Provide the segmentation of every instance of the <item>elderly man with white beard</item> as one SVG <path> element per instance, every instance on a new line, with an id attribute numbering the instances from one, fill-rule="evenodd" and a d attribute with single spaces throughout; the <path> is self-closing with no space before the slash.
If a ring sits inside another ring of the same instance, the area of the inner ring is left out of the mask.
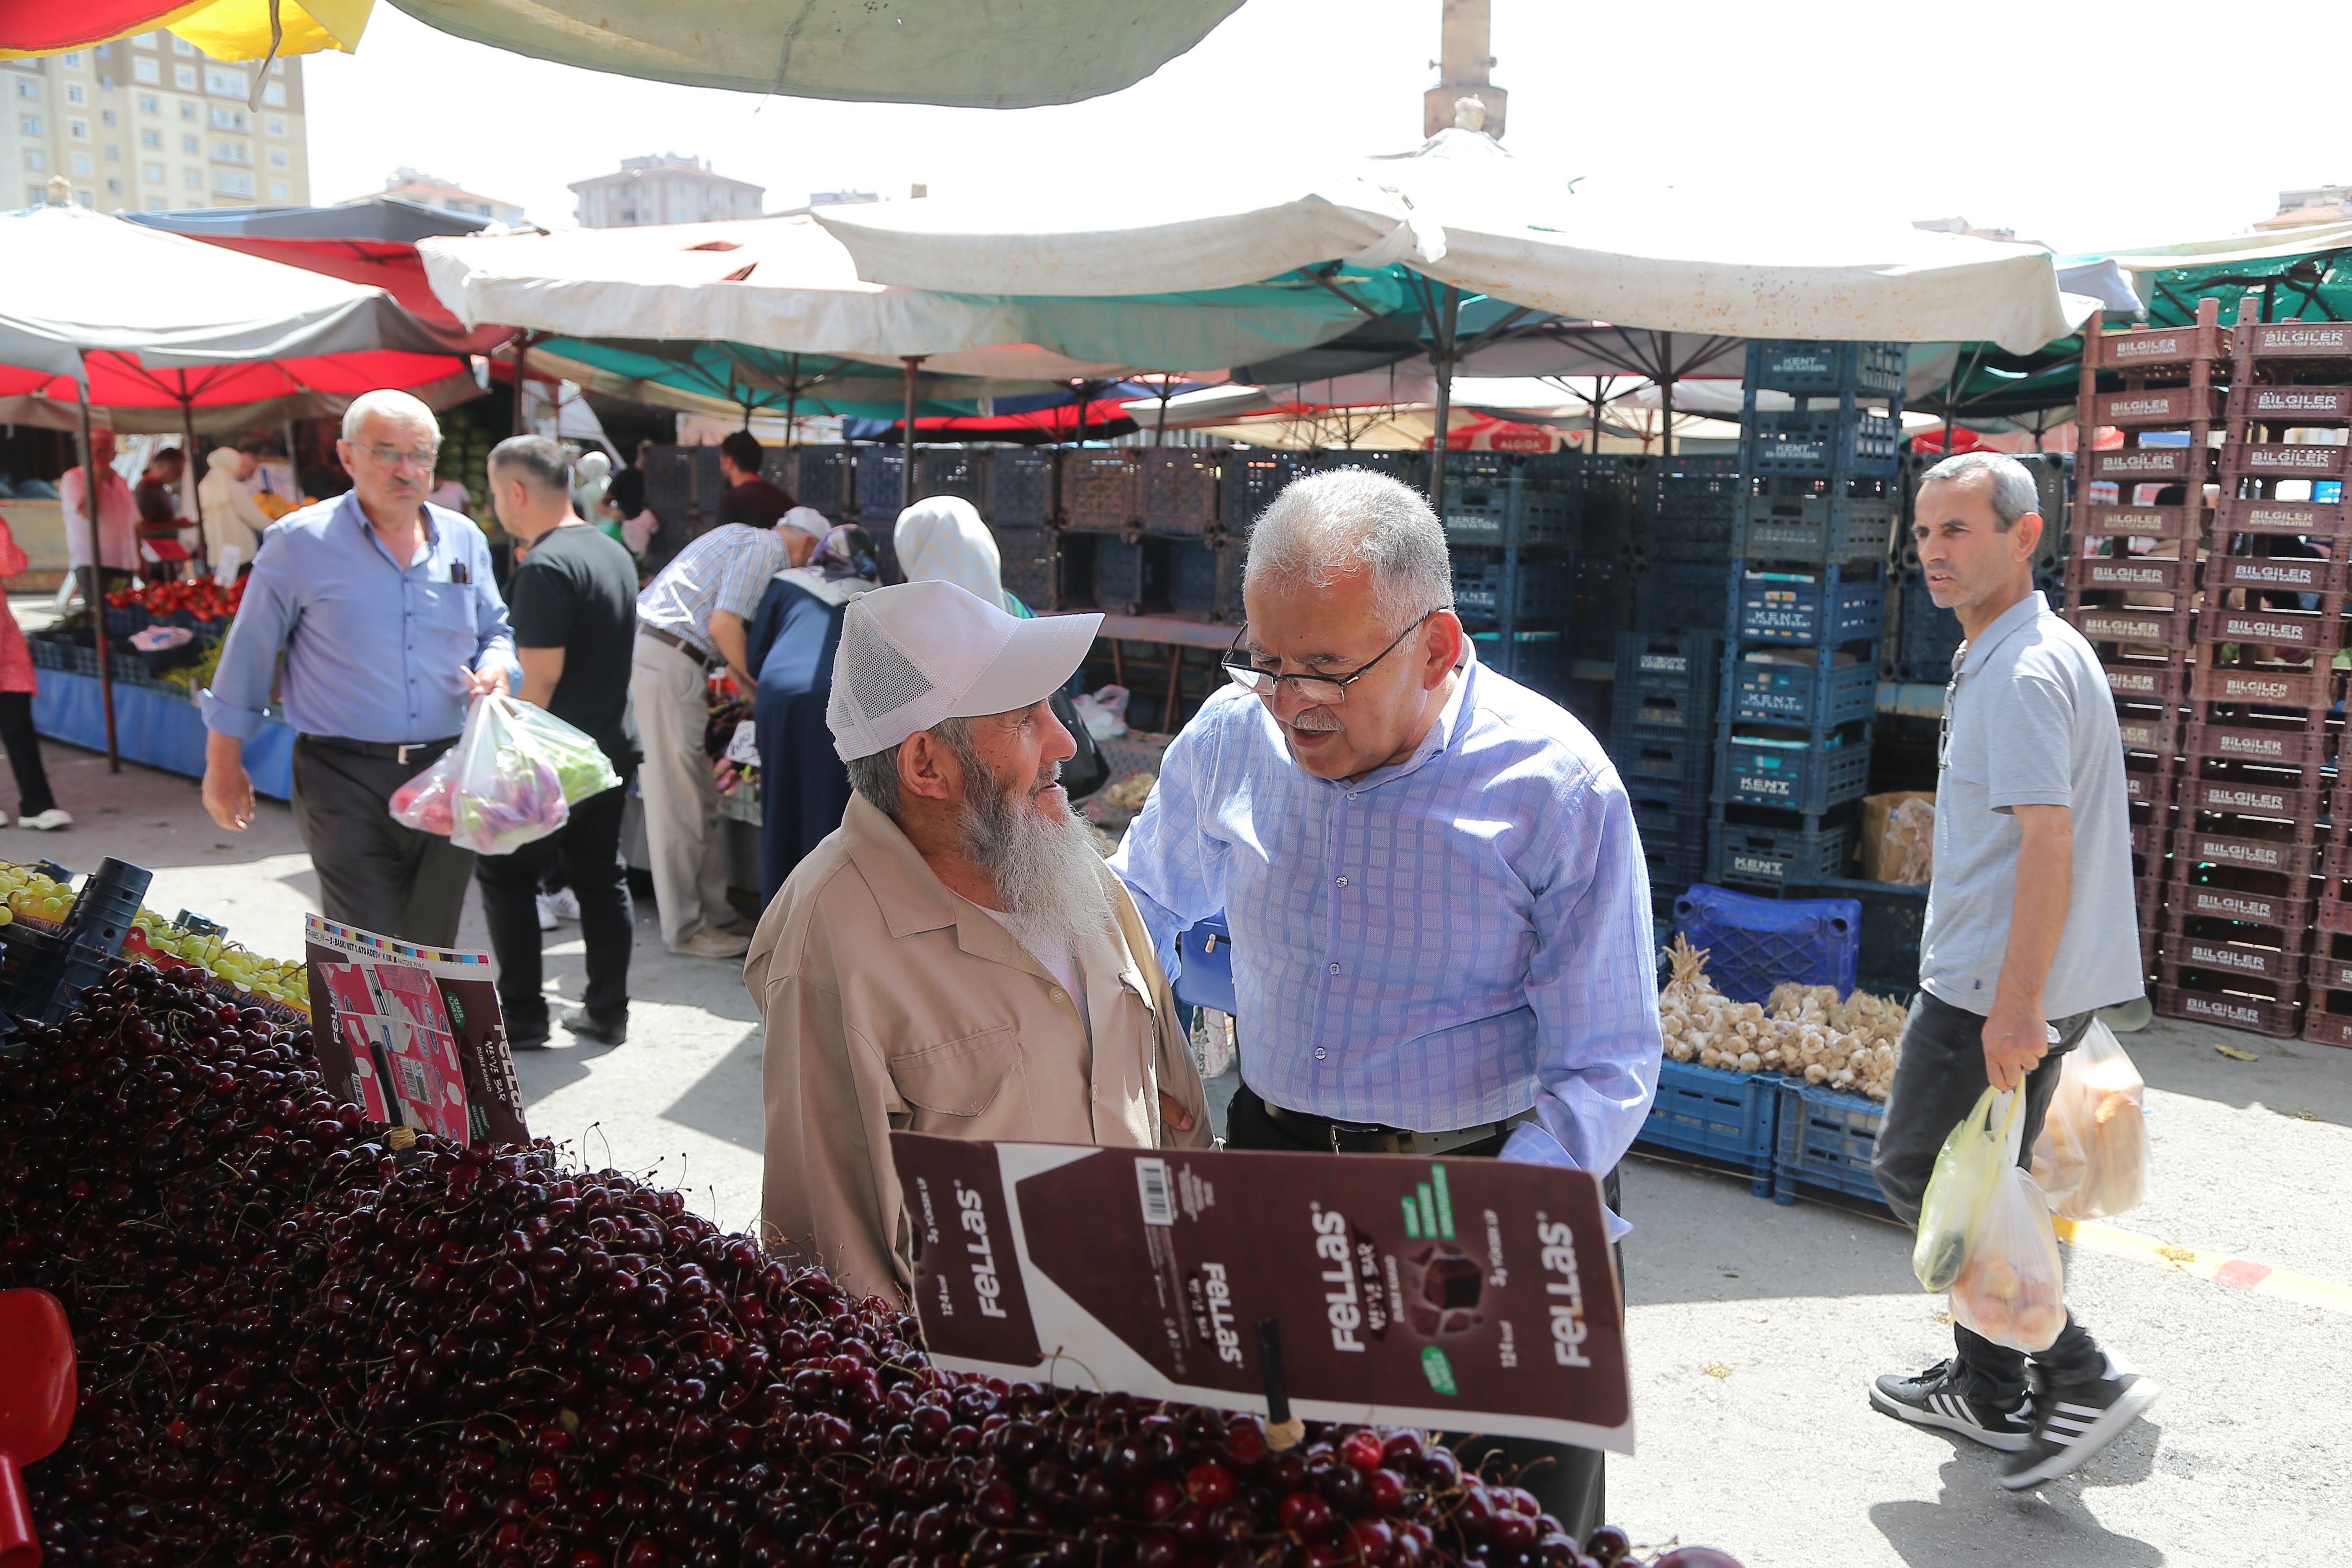
<path id="1" fill-rule="evenodd" d="M 852 1289 L 882 1293 L 912 1286 L 909 1233 L 887 1142 L 892 1129 L 964 1138 L 1137 1146 L 1207 1146 L 1204 1095 L 1166 981 L 1134 902 L 1104 864 L 1056 779 L 1076 746 L 1047 705 L 1091 645 L 1098 615 L 1022 620 L 950 584 L 929 580 L 880 589 L 851 602 L 844 617 L 826 720 L 856 791 L 840 826 L 795 868 L 761 919 L 747 958 L 746 983 L 763 1016 L 766 1131 L 763 1234 L 822 1260 Z"/>

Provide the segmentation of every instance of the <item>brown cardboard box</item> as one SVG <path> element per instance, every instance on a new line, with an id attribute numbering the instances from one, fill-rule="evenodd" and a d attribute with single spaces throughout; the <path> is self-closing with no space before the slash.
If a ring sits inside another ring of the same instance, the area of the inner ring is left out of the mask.
<path id="1" fill-rule="evenodd" d="M 1890 846 L 1886 841 L 1892 813 L 1902 803 L 1914 799 L 1934 800 L 1933 791 L 1902 791 L 1865 796 L 1863 801 L 1862 832 L 1859 851 L 1862 879 L 1885 882 L 1900 865 L 1901 854 L 1899 846 Z"/>

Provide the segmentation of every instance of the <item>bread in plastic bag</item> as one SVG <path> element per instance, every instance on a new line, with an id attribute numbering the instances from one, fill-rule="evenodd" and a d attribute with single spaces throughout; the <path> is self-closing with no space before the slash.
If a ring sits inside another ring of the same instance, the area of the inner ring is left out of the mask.
<path id="1" fill-rule="evenodd" d="M 541 709 L 496 693 L 476 700 L 457 746 L 394 794 L 392 815 L 408 826 L 447 835 L 455 845 L 484 854 L 504 854 L 553 832 L 568 820 L 570 804 L 618 785 L 621 780 L 592 737 Z"/>
<path id="2" fill-rule="evenodd" d="M 2145 1081 L 2105 1024 L 2095 1019 L 2077 1047 L 2063 1058 L 2060 1079 L 2033 1152 L 2032 1174 L 2057 1215 L 2076 1221 L 2122 1215 L 2137 1205 L 2146 1196 L 2149 1161 L 2145 1125 Z"/>
<path id="3" fill-rule="evenodd" d="M 1885 858 L 1888 881 L 1907 885 L 1925 885 L 1932 879 L 1935 810 L 1932 799 L 1914 798 L 1898 803 L 1890 815 L 1885 841 L 1890 853 Z"/>
<path id="4" fill-rule="evenodd" d="M 1932 1291 L 1951 1288 L 1964 1267 L 1969 1237 L 2005 1164 L 2015 1159 L 2006 1137 L 2016 1112 L 2016 1097 L 1988 1088 L 1967 1117 L 1948 1136 L 1937 1160 L 1922 1204 L 1915 1241 L 1914 1269 L 1924 1289 Z M 2006 1119 L 1995 1126 L 1997 1102 L 2005 1102 Z"/>
<path id="5" fill-rule="evenodd" d="M 1995 1183 L 1969 1237 L 1963 1266 L 1950 1288 L 1950 1308 L 1955 1321 L 1992 1342 L 2026 1353 L 2048 1349 L 2066 1325 L 2063 1266 L 2045 1196 L 2025 1171 L 2011 1164 Z"/>

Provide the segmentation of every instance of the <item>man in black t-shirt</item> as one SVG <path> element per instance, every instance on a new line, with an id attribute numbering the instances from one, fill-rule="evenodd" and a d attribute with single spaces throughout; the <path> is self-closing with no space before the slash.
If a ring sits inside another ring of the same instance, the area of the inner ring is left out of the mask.
<path id="1" fill-rule="evenodd" d="M 716 509 L 716 522 L 720 525 L 736 522 L 761 529 L 772 528 L 796 504 L 789 493 L 761 477 L 764 448 L 748 431 L 738 430 L 720 442 L 719 463 L 721 473 L 730 488 L 720 499 Z"/>
<path id="2" fill-rule="evenodd" d="M 545 1047 L 551 1033 L 549 1008 L 541 989 L 541 928 L 535 899 L 551 867 L 578 897 L 587 977 L 581 1006 L 567 1010 L 559 1022 L 577 1039 L 618 1046 L 627 1033 L 627 973 L 634 936 L 634 916 L 619 842 L 628 781 L 642 755 L 628 699 L 637 590 L 635 563 L 625 547 L 581 520 L 571 508 L 571 469 L 562 447 L 549 438 L 530 435 L 501 442 L 488 460 L 493 504 L 502 528 L 523 548 L 506 595 L 524 681 L 520 696 L 593 736 L 623 779 L 622 785 L 572 805 L 564 827 L 504 856 L 479 856 L 477 866 L 510 1047 Z"/>

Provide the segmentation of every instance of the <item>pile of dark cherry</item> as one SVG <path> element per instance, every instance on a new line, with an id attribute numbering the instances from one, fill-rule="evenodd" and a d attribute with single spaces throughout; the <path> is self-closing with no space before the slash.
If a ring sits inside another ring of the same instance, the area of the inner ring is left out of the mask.
<path id="1" fill-rule="evenodd" d="M 852 1300 L 818 1269 L 791 1268 L 686 1212 L 682 1197 L 613 1172 L 567 1173 L 546 1146 L 485 1155 L 425 1139 L 398 1155 L 363 1135 L 360 1112 L 323 1089 L 306 1039 L 131 965 L 118 970 L 58 1027 L 26 1026 L 21 1057 L 0 1059 L 0 1289 L 39 1286 L 63 1300 L 76 1332 L 81 1401 L 68 1444 L 26 1473 L 48 1562 L 152 1568 L 194 1564 L 536 1568 L 660 1568 L 666 1564 L 856 1568 L 1252 1568 L 1580 1567 L 1638 1561 L 1613 1528 L 1579 1547 L 1520 1489 L 1465 1476 L 1451 1455 L 1412 1433 L 1318 1427 L 1302 1447 L 1274 1456 L 1256 1417 L 943 1374 L 920 1354 L 917 1321 L 877 1299 Z M 1682 1568 L 1730 1560 L 1688 1548 L 1667 1560 Z"/>

